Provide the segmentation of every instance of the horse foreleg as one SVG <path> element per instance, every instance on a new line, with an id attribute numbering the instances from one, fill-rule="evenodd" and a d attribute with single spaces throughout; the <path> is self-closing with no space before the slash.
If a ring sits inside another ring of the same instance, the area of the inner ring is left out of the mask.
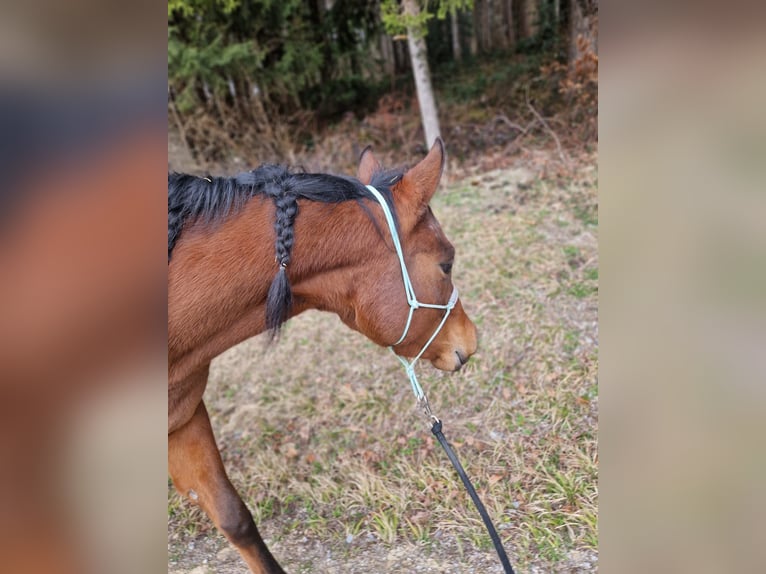
<path id="1" fill-rule="evenodd" d="M 199 504 L 216 526 L 237 549 L 254 574 L 285 574 L 268 549 L 259 534 L 251 514 L 227 476 L 217 447 L 204 403 L 200 402 L 191 419 L 183 426 L 169 435 L 168 440 L 169 472 L 178 491 L 195 503 Z"/>

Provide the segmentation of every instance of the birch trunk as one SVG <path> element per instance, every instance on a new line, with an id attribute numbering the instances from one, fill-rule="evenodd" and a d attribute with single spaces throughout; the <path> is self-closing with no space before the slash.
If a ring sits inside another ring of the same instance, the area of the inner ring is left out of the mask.
<path id="1" fill-rule="evenodd" d="M 426 149 L 429 149 L 437 137 L 440 137 L 440 127 L 431 82 L 430 71 L 428 66 L 426 46 L 422 31 L 408 26 L 407 33 L 408 46 L 415 80 L 417 94 L 426 141 Z M 415 16 L 419 14 L 419 7 L 416 0 L 404 0 L 404 9 L 406 14 Z"/>

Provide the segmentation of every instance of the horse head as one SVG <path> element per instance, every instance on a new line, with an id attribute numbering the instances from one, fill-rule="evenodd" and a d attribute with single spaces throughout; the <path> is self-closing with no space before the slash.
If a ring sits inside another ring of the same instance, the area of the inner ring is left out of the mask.
<path id="1" fill-rule="evenodd" d="M 407 326 L 410 307 L 405 290 L 399 258 L 391 246 L 390 237 L 385 237 L 375 258 L 381 272 L 359 275 L 355 291 L 353 327 L 381 345 L 392 345 L 396 354 L 405 357 L 414 357 L 423 350 L 422 358 L 430 361 L 436 368 L 447 371 L 458 371 L 477 350 L 477 329 L 467 315 L 459 299 L 434 339 L 427 344 L 444 317 L 446 310 L 420 307 L 414 310 L 405 338 L 397 343 Z M 442 305 L 447 304 L 453 292 L 452 271 L 456 252 L 428 205 L 437 189 L 445 163 L 443 143 L 439 137 L 425 158 L 405 173 L 391 189 L 394 206 L 398 219 L 398 232 L 406 265 L 417 300 L 422 303 Z M 374 173 L 382 169 L 368 147 L 361 155 L 357 177 L 364 184 L 370 184 Z M 385 218 L 380 217 L 380 229 L 387 235 Z"/>

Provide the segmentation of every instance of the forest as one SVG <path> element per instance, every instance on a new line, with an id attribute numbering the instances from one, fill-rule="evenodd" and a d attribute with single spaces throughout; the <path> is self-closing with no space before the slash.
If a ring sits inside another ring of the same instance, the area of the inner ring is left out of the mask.
<path id="1" fill-rule="evenodd" d="M 594 146 L 597 138 L 598 0 L 441 0 L 437 1 L 399 0 L 170 0 L 168 4 L 169 127 L 195 162 L 226 164 L 236 157 L 249 164 L 267 161 L 306 161 L 319 169 L 350 158 L 337 158 L 341 138 L 351 133 L 380 149 L 404 149 L 407 154 L 420 152 L 440 132 L 454 158 L 466 161 L 536 136 L 555 144 L 561 157 L 566 147 Z M 436 98 L 425 99 L 413 80 L 413 70 L 424 70 Z M 418 113 L 430 113 L 438 125 L 426 134 Z"/>

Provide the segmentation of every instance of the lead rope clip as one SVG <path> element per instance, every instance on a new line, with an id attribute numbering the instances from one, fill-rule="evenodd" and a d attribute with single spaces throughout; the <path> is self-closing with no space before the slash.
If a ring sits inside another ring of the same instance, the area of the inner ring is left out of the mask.
<path id="1" fill-rule="evenodd" d="M 424 394 L 422 398 L 418 399 L 417 404 L 431 424 L 438 423 L 441 421 L 432 411 L 429 403 L 427 398 Z"/>

